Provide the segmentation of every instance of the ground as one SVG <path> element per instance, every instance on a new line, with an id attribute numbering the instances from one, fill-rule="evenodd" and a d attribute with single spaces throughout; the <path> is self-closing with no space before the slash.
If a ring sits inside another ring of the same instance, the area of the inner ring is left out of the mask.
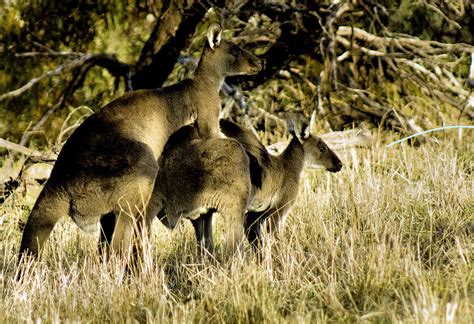
<path id="1" fill-rule="evenodd" d="M 172 233 L 156 222 L 151 243 L 151 249 L 140 276 L 128 277 L 120 260 L 106 266 L 98 260 L 96 249 L 97 237 L 82 233 L 69 219 L 64 219 L 55 229 L 41 261 L 24 265 L 31 267 L 29 274 L 19 281 L 15 280 L 16 260 L 21 234 L 19 226 L 25 220 L 38 192 L 38 188 L 13 194 L 0 208 L 0 322 L 38 321 L 124 322 L 134 320 L 141 322 L 319 322 L 336 321 L 470 323 L 474 317 L 473 304 L 474 199 L 473 188 L 474 154 L 472 136 L 460 139 L 454 134 L 441 134 L 439 140 L 414 148 L 405 143 L 386 149 L 379 139 L 371 148 L 348 154 L 342 172 L 331 174 L 320 170 L 306 171 L 301 186 L 301 192 L 282 234 L 278 240 L 267 237 L 265 260 L 260 264 L 251 252 L 223 264 L 196 265 L 194 239 L 190 224 L 186 221 Z M 217 230 L 217 242 L 222 233 Z"/>

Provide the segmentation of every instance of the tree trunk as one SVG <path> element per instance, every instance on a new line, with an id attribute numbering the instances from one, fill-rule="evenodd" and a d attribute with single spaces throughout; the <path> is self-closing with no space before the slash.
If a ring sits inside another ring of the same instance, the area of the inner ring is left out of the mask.
<path id="1" fill-rule="evenodd" d="M 181 0 L 172 0 L 165 5 L 164 10 L 142 51 L 140 58 L 135 67 L 131 80 L 132 90 L 158 88 L 162 86 L 173 69 L 182 49 L 186 48 L 198 24 L 207 12 L 207 6 L 200 1 L 189 0 L 186 6 Z"/>

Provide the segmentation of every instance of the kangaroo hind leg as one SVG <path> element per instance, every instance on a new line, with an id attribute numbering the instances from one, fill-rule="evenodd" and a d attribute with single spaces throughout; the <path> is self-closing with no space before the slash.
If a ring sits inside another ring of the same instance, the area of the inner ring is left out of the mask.
<path id="1" fill-rule="evenodd" d="M 102 216 L 100 220 L 100 232 L 99 243 L 98 247 L 100 256 L 106 260 L 109 256 L 110 250 L 110 246 L 115 228 L 116 224 L 116 216 L 114 212 L 110 212 Z"/>
<path id="2" fill-rule="evenodd" d="M 262 230 L 261 225 L 264 220 L 264 212 L 254 212 L 250 211 L 246 213 L 245 226 L 245 231 L 248 239 L 253 249 L 257 252 L 261 248 L 263 243 Z"/>
<path id="3" fill-rule="evenodd" d="M 191 221 L 195 231 L 197 241 L 198 255 L 200 257 L 204 257 L 207 253 L 212 255 L 214 248 L 213 242 L 212 223 L 213 215 L 216 210 L 209 210 L 207 213 L 203 214 L 197 219 Z"/>
<path id="4" fill-rule="evenodd" d="M 46 184 L 39 196 L 28 218 L 26 225 L 24 229 L 19 253 L 19 257 L 25 254 L 34 256 L 35 257 L 40 253 L 44 245 L 55 225 L 61 217 L 68 214 L 70 206 L 70 201 L 69 196 L 57 190 L 50 189 L 47 184 Z"/>
<path id="5" fill-rule="evenodd" d="M 146 208 L 152 192 L 153 186 L 153 181 L 149 180 L 142 180 L 136 179 L 134 183 L 128 183 L 128 187 L 127 194 L 123 195 L 118 201 L 114 213 L 116 217 L 115 224 L 113 229 L 109 228 L 110 232 L 108 234 L 112 233 L 111 237 L 109 236 L 111 249 L 126 259 L 128 264 L 130 260 L 132 267 L 138 268 L 139 262 L 143 260 L 144 253 L 151 229 L 151 218 L 146 218 Z M 104 238 L 106 233 L 104 231 Z"/>
<path id="6" fill-rule="evenodd" d="M 229 252 L 234 255 L 237 252 L 241 252 L 243 237 L 244 239 L 244 227 L 245 211 L 244 207 L 240 208 L 237 207 L 227 211 L 223 214 L 224 220 L 225 239 L 224 240 L 224 252 Z"/>

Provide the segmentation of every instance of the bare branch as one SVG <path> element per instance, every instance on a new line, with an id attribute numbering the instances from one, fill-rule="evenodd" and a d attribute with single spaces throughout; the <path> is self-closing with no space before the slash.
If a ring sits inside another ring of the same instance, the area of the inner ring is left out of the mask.
<path id="1" fill-rule="evenodd" d="M 189 0 L 185 3 L 177 0 L 170 0 L 165 4 L 167 8 L 163 12 L 160 18 L 157 22 L 148 40 L 143 48 L 139 59 L 134 68 L 133 74 L 131 77 L 131 84 L 133 89 L 156 88 L 161 87 L 172 71 L 174 65 L 182 50 L 188 45 L 191 37 L 195 31 L 196 27 L 205 15 L 208 9 L 207 3 L 200 1 Z"/>
<path id="2" fill-rule="evenodd" d="M 338 36 L 336 36 L 337 41 L 342 44 L 346 47 L 350 48 L 351 47 L 367 55 L 372 56 L 376 56 L 383 57 L 387 56 L 387 53 L 385 52 L 373 50 L 360 46 L 356 44 L 350 44 L 352 43 L 348 40 L 342 37 Z"/>
<path id="3" fill-rule="evenodd" d="M 27 142 L 30 136 L 36 132 L 44 125 L 47 120 L 52 114 L 59 106 L 60 102 L 54 105 L 50 108 L 48 110 L 34 126 L 33 126 L 31 130 L 24 132 L 20 140 L 19 144 L 24 146 Z"/>
<path id="4" fill-rule="evenodd" d="M 15 57 L 19 58 L 32 57 L 64 57 L 73 58 L 80 57 L 86 55 L 86 53 L 78 52 L 24 52 L 22 53 L 15 53 Z"/>
<path id="5" fill-rule="evenodd" d="M 49 77 L 59 75 L 64 72 L 79 68 L 87 63 L 91 67 L 97 65 L 107 69 L 110 73 L 116 77 L 124 77 L 126 78 L 130 70 L 130 66 L 119 61 L 114 54 L 85 54 L 80 57 L 57 67 L 53 70 L 47 72 L 38 77 L 34 78 L 18 89 L 0 95 L 0 102 L 6 99 L 16 98 L 31 88 L 43 79 Z M 77 86 L 73 89 L 76 90 Z"/>
<path id="6" fill-rule="evenodd" d="M 76 108 L 75 108 L 70 112 L 66 118 L 63 123 L 59 134 L 55 142 L 55 146 L 58 147 L 62 147 L 65 142 L 64 137 L 72 131 L 76 129 L 86 118 L 92 114 L 93 114 L 93 110 L 86 106 L 80 106 Z M 85 113 L 80 115 L 80 117 L 71 125 L 69 125 L 70 121 L 71 120 L 73 115 L 81 111 L 85 111 Z"/>
<path id="7" fill-rule="evenodd" d="M 344 88 L 356 94 L 362 101 L 366 105 L 363 109 L 363 112 L 376 117 L 381 123 L 385 122 L 393 129 L 398 131 L 402 130 L 410 132 L 417 132 L 423 129 L 416 124 L 414 120 L 409 119 L 391 107 L 386 106 L 373 100 L 368 96 L 368 92 L 363 90 L 347 87 Z"/>
<path id="8" fill-rule="evenodd" d="M 366 129 L 351 129 L 353 130 L 338 131 L 326 133 L 318 135 L 319 137 L 323 139 L 328 146 L 340 156 L 341 155 L 348 154 L 352 148 L 360 148 L 369 147 L 374 142 L 374 138 L 370 131 Z M 285 140 L 266 146 L 267 150 L 273 154 L 278 154 L 282 152 L 288 145 L 290 141 L 289 140 Z"/>
<path id="9" fill-rule="evenodd" d="M 32 79 L 27 83 L 21 87 L 15 90 L 0 95 L 0 101 L 7 99 L 14 98 L 19 96 L 28 90 L 43 79 L 47 77 L 58 75 L 64 72 L 72 69 L 82 64 L 89 59 L 92 55 L 88 54 L 65 64 L 59 66 L 53 70 L 47 72 L 38 77 Z"/>
<path id="10" fill-rule="evenodd" d="M 29 156 L 39 161 L 43 160 L 47 161 L 56 159 L 56 157 L 52 155 L 45 154 L 39 151 L 25 147 L 25 146 L 11 142 L 7 140 L 0 138 L 0 147 Z"/>
<path id="11" fill-rule="evenodd" d="M 376 36 L 360 28 L 348 26 L 339 26 L 336 33 L 337 36 L 346 37 L 353 37 L 359 40 L 370 43 L 378 47 L 388 47 L 391 45 L 396 45 L 400 48 L 405 47 L 422 49 L 427 51 L 427 54 L 435 54 L 443 52 L 465 53 L 470 55 L 474 50 L 474 46 L 468 44 L 460 43 L 451 44 L 449 43 L 444 43 L 436 41 L 428 41 L 413 37 L 402 37 L 392 33 L 387 32 L 385 37 Z"/>
<path id="12" fill-rule="evenodd" d="M 462 28 L 459 23 L 455 21 L 452 19 L 437 6 L 439 5 L 434 5 L 425 0 L 420 0 L 420 4 L 423 5 L 432 10 L 442 17 L 444 19 L 450 24 L 454 26 L 456 27 L 454 28 L 460 29 Z M 453 8 L 456 12 L 457 10 L 457 8 L 453 5 L 452 6 L 452 10 Z"/>

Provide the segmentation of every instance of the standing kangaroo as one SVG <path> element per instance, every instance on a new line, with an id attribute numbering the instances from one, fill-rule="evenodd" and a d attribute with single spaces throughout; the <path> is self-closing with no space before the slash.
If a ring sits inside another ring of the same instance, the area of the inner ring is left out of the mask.
<path id="1" fill-rule="evenodd" d="M 159 162 L 159 169 L 157 180 L 160 184 L 160 189 L 155 192 L 153 201 L 149 205 L 147 216 L 151 221 L 155 215 L 168 227 L 172 229 L 182 217 L 190 219 L 194 227 L 198 244 L 198 251 L 200 255 L 206 250 L 213 253 L 212 226 L 212 217 L 214 212 L 218 212 L 223 216 L 225 231 L 225 240 L 224 247 L 231 252 L 236 251 L 244 235 L 244 226 L 245 212 L 251 198 L 252 190 L 252 182 L 258 182 L 258 175 L 251 170 L 258 167 L 257 162 L 253 157 L 248 155 L 242 146 L 236 139 L 222 138 L 200 139 L 195 123 L 183 127 L 173 134 L 166 144 Z"/>
<path id="2" fill-rule="evenodd" d="M 228 245 L 235 249 L 243 236 L 244 230 L 253 247 L 257 249 L 262 240 L 261 223 L 268 217 L 271 223 L 271 229 L 275 229 L 282 224 L 295 201 L 304 164 L 310 167 L 318 165 L 324 166 L 328 171 L 337 172 L 342 168 L 342 163 L 321 139 L 311 134 L 310 128 L 314 123 L 314 113 L 310 125 L 304 125 L 301 134 L 297 136 L 291 122 L 289 130 L 293 138 L 285 150 L 279 155 L 269 154 L 261 142 L 252 131 L 228 120 L 220 120 L 220 129 L 228 138 L 201 140 L 191 126 L 186 126 L 174 133 L 166 146 L 160 161 L 160 170 L 157 178 L 162 185 L 155 205 L 149 204 L 148 218 L 156 216 L 168 227 L 172 229 L 181 217 L 191 219 L 195 229 L 199 250 L 206 249 L 211 253 L 213 248 L 212 231 L 212 214 L 217 211 L 223 215 Z"/>
<path id="3" fill-rule="evenodd" d="M 159 89 L 130 92 L 113 101 L 86 119 L 72 134 L 62 149 L 50 176 L 29 216 L 21 241 L 20 256 L 25 253 L 37 256 L 60 217 L 68 214 L 80 228 L 88 232 L 96 228 L 98 221 L 101 226 L 100 245 L 106 244 L 116 251 L 123 251 L 129 248 L 135 229 L 143 228 L 143 216 L 153 191 L 158 168 L 158 159 L 169 136 L 179 128 L 195 119 L 200 137 L 208 139 L 219 135 L 218 120 L 220 108 L 219 88 L 226 76 L 256 73 L 261 70 L 261 62 L 256 56 L 232 43 L 221 39 L 220 26 L 212 25 L 208 32 L 208 40 L 193 78 Z"/>
<path id="4" fill-rule="evenodd" d="M 261 224 L 267 217 L 270 223 L 269 229 L 274 231 L 279 229 L 283 224 L 296 199 L 299 189 L 299 184 L 304 166 L 310 167 L 322 166 L 331 172 L 341 171 L 342 163 L 335 153 L 318 137 L 312 134 L 315 116 L 313 111 L 310 124 L 304 123 L 300 134 L 296 134 L 293 122 L 289 122 L 288 129 L 293 138 L 285 149 L 280 155 L 273 155 L 265 151 L 264 146 L 252 131 L 232 122 L 224 120 L 219 121 L 221 130 L 227 137 L 237 139 L 245 148 L 252 148 L 252 152 L 257 154 L 257 160 L 270 160 L 267 164 L 262 166 L 262 178 L 261 188 L 256 188 L 254 195 L 247 209 L 245 224 L 245 230 L 248 238 L 254 248 L 258 248 L 262 241 Z M 259 157 L 257 151 L 264 155 L 269 154 L 265 157 Z"/>

